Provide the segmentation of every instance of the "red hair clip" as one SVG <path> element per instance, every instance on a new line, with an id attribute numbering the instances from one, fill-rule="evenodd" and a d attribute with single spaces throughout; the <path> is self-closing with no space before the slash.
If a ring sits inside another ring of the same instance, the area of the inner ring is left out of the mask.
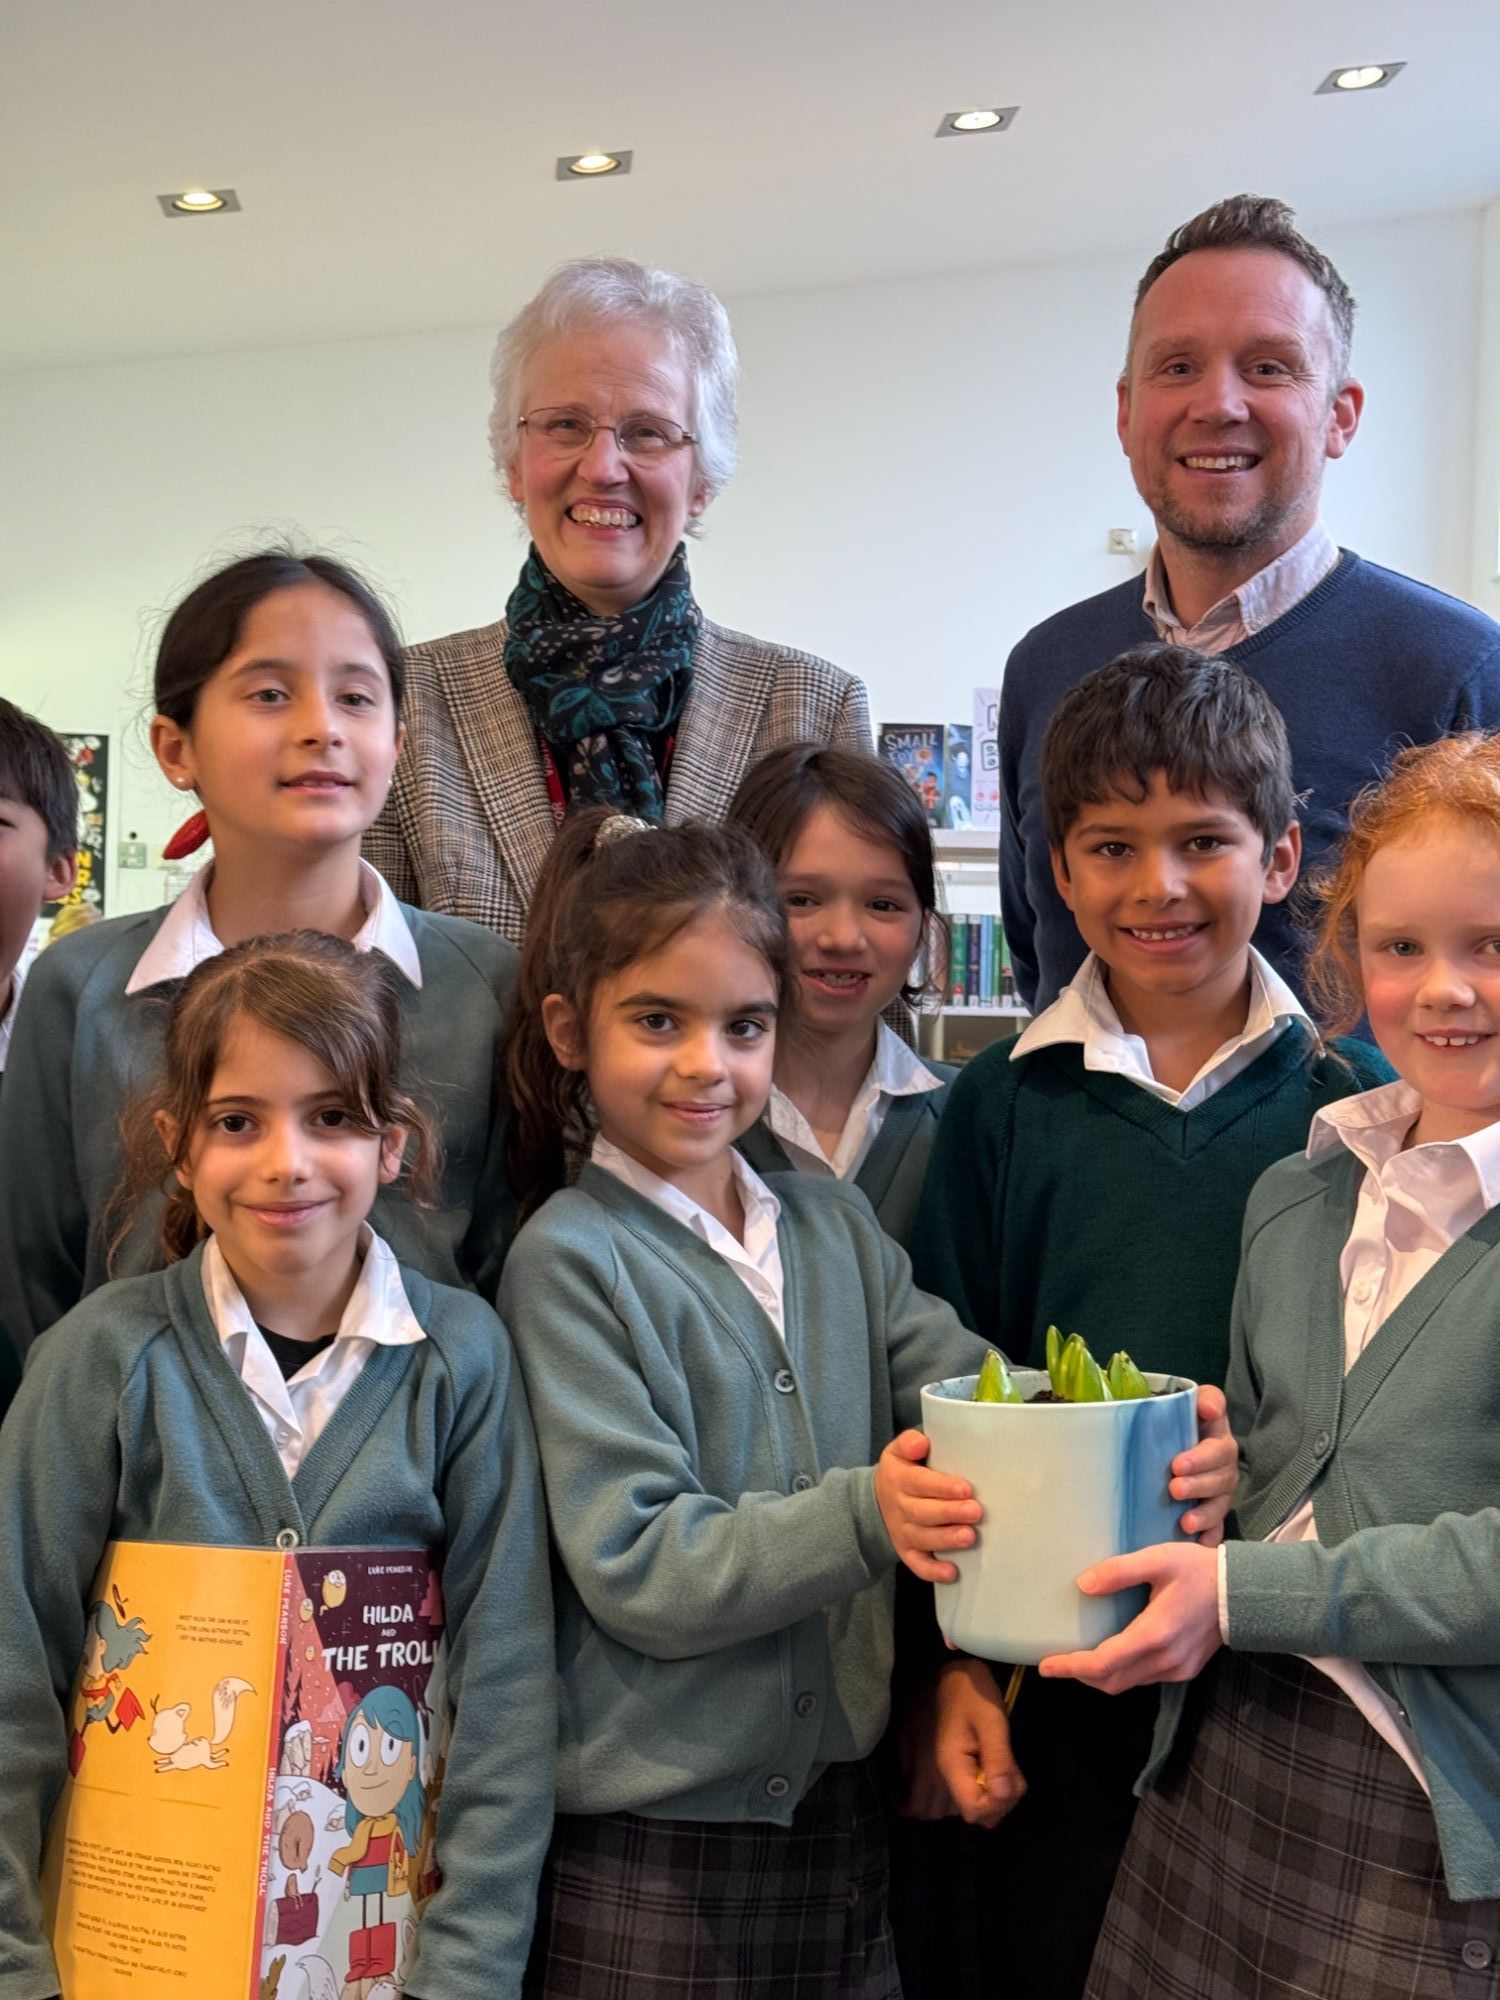
<path id="1" fill-rule="evenodd" d="M 211 836 L 206 814 L 200 810 L 190 817 L 178 830 L 165 845 L 162 851 L 164 861 L 174 861 L 188 856 L 205 844 Z"/>

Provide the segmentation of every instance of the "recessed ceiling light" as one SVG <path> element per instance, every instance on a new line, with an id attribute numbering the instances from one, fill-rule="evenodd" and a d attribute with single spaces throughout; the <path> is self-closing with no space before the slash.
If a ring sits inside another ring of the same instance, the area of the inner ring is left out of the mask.
<path id="1" fill-rule="evenodd" d="M 196 187 L 173 193 L 159 195 L 157 199 L 162 210 L 168 216 L 197 215 L 239 211 L 241 205 L 234 189 L 211 189 Z"/>
<path id="2" fill-rule="evenodd" d="M 1332 71 L 1317 88 L 1316 94 L 1328 94 L 1357 92 L 1385 86 L 1407 65 L 1403 62 L 1337 68 Z"/>
<path id="3" fill-rule="evenodd" d="M 556 163 L 556 178 L 560 180 L 579 178 L 594 178 L 630 172 L 632 157 L 631 150 L 620 150 L 612 152 L 593 151 L 574 156 L 560 156 Z"/>
<path id="4" fill-rule="evenodd" d="M 1015 118 L 1019 106 L 962 109 L 945 114 L 934 136 L 966 136 L 981 133 L 1007 130 Z"/>

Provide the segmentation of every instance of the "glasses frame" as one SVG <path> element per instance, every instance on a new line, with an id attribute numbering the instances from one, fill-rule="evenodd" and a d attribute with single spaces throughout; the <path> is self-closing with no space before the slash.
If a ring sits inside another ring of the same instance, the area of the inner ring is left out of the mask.
<path id="1" fill-rule="evenodd" d="M 591 446 L 596 432 L 608 430 L 616 437 L 616 445 L 622 456 L 636 464 L 650 464 L 664 461 L 683 448 L 697 445 L 698 438 L 670 420 L 647 412 L 632 413 L 623 420 L 627 424 L 644 419 L 662 425 L 669 423 L 681 431 L 681 438 L 667 443 L 662 451 L 640 455 L 630 450 L 621 439 L 619 425 L 607 424 L 594 419 L 591 413 L 573 405 L 542 406 L 520 417 L 516 426 L 518 430 L 530 430 L 532 419 L 554 413 L 575 415 L 589 424 L 588 434 L 576 451 L 559 447 L 556 442 L 533 432 L 542 446 L 559 458 L 576 459 L 585 455 Z"/>

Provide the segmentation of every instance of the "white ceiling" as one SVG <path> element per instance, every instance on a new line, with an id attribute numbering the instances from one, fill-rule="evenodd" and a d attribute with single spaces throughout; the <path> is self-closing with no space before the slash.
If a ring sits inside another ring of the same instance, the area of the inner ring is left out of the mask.
<path id="1" fill-rule="evenodd" d="M 5 0 L 0 12 L 0 371 L 499 322 L 563 256 L 612 249 L 692 272 L 730 295 L 832 285 L 1149 245 L 1215 195 L 1246 187 L 1285 194 L 1308 226 L 1478 204 L 1500 193 L 1500 4 L 1479 0 L 1262 0 L 1251 8 L 1210 0 L 693 0 L 242 0 Z M 1013 132 L 963 140 L 932 137 L 941 113 L 969 104 L 1020 104 Z M 594 147 L 634 149 L 630 178 L 558 184 L 554 157 Z M 1313 95 L 1330 67 L 1374 60 L 1408 63 L 1391 87 L 1355 97 Z M 167 220 L 155 197 L 189 184 L 238 189 L 242 214 Z"/>

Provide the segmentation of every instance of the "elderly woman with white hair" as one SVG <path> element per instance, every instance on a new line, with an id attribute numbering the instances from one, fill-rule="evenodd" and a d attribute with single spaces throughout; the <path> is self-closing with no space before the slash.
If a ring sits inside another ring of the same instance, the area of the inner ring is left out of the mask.
<path id="1" fill-rule="evenodd" d="M 561 266 L 499 336 L 493 364 L 493 460 L 528 528 L 532 544 L 501 621 L 411 648 L 406 661 L 405 742 L 388 805 L 367 840 L 367 853 L 400 897 L 484 923 L 518 942 L 532 890 L 556 828 L 570 806 L 606 802 L 647 819 L 722 818 L 743 774 L 765 752 L 797 740 L 869 750 L 870 728 L 863 684 L 815 657 L 719 627 L 700 612 L 689 579 L 684 540 L 735 470 L 737 354 L 723 304 L 702 285 L 621 259 L 589 258 Z"/>

